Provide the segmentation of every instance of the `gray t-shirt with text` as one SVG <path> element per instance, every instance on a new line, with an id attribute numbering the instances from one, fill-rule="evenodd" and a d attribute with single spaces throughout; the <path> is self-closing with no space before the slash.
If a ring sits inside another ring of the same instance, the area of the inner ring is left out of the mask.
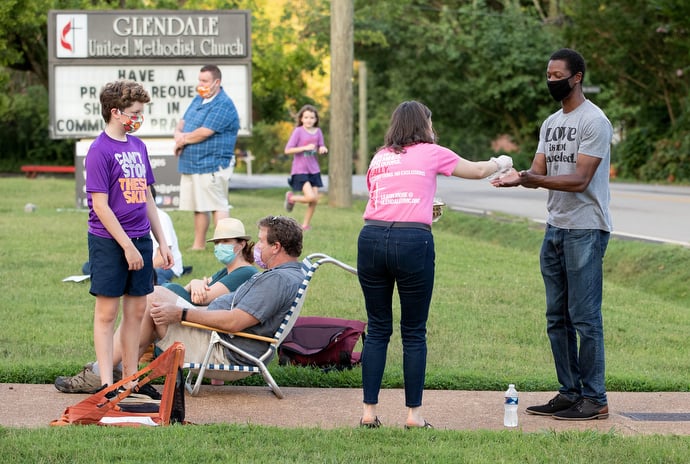
<path id="1" fill-rule="evenodd" d="M 547 175 L 552 176 L 572 174 L 576 171 L 576 163 L 579 154 L 602 158 L 598 168 L 586 190 L 580 193 L 549 190 L 547 203 L 548 217 L 548 224 L 565 229 L 596 229 L 612 232 L 612 223 L 609 210 L 610 194 L 609 187 L 610 151 L 613 132 L 612 125 L 602 110 L 589 100 L 585 101 L 570 113 L 564 113 L 562 109 L 548 117 L 541 126 L 537 156 L 546 156 Z"/>
<path id="2" fill-rule="evenodd" d="M 230 310 L 234 308 L 239 308 L 259 320 L 259 324 L 242 331 L 268 337 L 272 337 L 279 327 L 297 295 L 300 286 L 305 276 L 300 262 L 290 262 L 254 275 L 234 292 L 217 298 L 209 305 L 208 310 Z M 223 338 L 231 342 L 236 346 L 256 357 L 262 355 L 267 349 L 267 342 L 241 337 L 230 338 L 227 334 L 219 334 Z M 240 355 L 226 348 L 225 353 L 229 361 L 245 364 L 248 360 L 241 360 Z"/>

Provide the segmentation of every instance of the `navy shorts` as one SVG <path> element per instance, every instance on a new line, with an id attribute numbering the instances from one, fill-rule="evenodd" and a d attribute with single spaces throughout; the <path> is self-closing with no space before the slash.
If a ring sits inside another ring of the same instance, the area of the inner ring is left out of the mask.
<path id="1" fill-rule="evenodd" d="M 320 173 L 316 173 L 312 174 L 298 174 L 292 175 L 288 182 L 292 189 L 296 191 L 302 191 L 304 184 L 308 182 L 310 183 L 312 187 L 323 187 L 323 184 Z"/>
<path id="2" fill-rule="evenodd" d="M 137 271 L 130 271 L 122 247 L 113 239 L 104 238 L 88 233 L 88 245 L 91 282 L 90 293 L 95 296 L 118 297 L 123 295 L 138 296 L 145 296 L 153 292 L 153 265 L 152 261 L 153 249 L 153 244 L 149 234 L 143 237 L 131 239 L 137 249 L 144 259 L 144 267 Z"/>

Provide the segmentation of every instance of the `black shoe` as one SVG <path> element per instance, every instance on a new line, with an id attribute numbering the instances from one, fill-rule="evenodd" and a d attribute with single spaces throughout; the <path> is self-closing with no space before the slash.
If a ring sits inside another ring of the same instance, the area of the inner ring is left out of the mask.
<path id="1" fill-rule="evenodd" d="M 146 399 L 150 400 L 159 401 L 161 400 L 162 396 L 155 388 L 148 383 L 140 386 L 139 385 L 135 386 L 132 392 L 131 396 L 138 398 Z"/>
<path id="2" fill-rule="evenodd" d="M 105 394 L 105 398 L 109 400 L 111 400 L 115 398 L 115 397 L 126 390 L 122 387 L 120 387 L 115 390 L 109 391 L 109 392 Z M 105 389 L 109 387 L 109 385 L 105 384 L 98 390 L 100 391 Z"/>
<path id="3" fill-rule="evenodd" d="M 570 408 L 559 412 L 553 415 L 553 419 L 576 421 L 599 419 L 607 419 L 609 415 L 608 407 L 606 404 L 602 405 L 588 398 L 583 398 Z"/>
<path id="4" fill-rule="evenodd" d="M 552 416 L 558 412 L 567 410 L 579 402 L 570 400 L 565 396 L 559 393 L 546 404 L 542 405 L 532 406 L 526 408 L 526 413 L 535 415 Z"/>
<path id="5" fill-rule="evenodd" d="M 192 273 L 193 269 L 193 266 L 183 266 L 183 271 L 181 275 L 186 275 Z"/>

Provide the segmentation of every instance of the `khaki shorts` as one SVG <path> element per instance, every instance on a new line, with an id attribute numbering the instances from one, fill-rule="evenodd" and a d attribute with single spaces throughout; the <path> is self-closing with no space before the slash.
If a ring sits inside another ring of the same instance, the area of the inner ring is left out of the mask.
<path id="1" fill-rule="evenodd" d="M 184 362 L 202 363 L 208 349 L 212 331 L 183 326 L 178 323 L 168 325 L 166 334 L 164 338 L 156 342 L 156 346 L 164 351 L 170 347 L 176 341 L 182 342 L 185 346 L 185 351 Z M 228 362 L 225 356 L 224 349 L 221 344 L 216 344 L 209 360 L 209 363 L 222 364 L 227 364 Z"/>
<path id="2" fill-rule="evenodd" d="M 229 207 L 228 196 L 229 181 L 234 171 L 234 165 L 232 163 L 229 167 L 211 173 L 197 174 L 182 174 L 180 182 L 180 202 L 179 209 L 185 211 L 203 212 L 222 211 L 228 211 Z"/>

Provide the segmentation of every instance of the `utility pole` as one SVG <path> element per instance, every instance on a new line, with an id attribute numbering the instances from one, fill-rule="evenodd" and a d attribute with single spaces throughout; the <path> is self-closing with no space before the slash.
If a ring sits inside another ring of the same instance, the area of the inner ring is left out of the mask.
<path id="1" fill-rule="evenodd" d="M 353 92 L 352 88 L 353 68 L 353 19 L 354 11 L 353 0 L 331 0 L 331 85 L 329 163 L 329 183 L 328 190 L 329 205 L 336 207 L 350 207 L 352 203 L 352 159 L 353 137 Z"/>
<path id="2" fill-rule="evenodd" d="M 358 94 L 359 104 L 359 146 L 356 174 L 366 174 L 368 167 L 368 159 L 369 155 L 368 146 L 367 106 L 367 67 L 365 61 L 360 61 L 358 67 L 358 78 L 359 90 Z"/>

